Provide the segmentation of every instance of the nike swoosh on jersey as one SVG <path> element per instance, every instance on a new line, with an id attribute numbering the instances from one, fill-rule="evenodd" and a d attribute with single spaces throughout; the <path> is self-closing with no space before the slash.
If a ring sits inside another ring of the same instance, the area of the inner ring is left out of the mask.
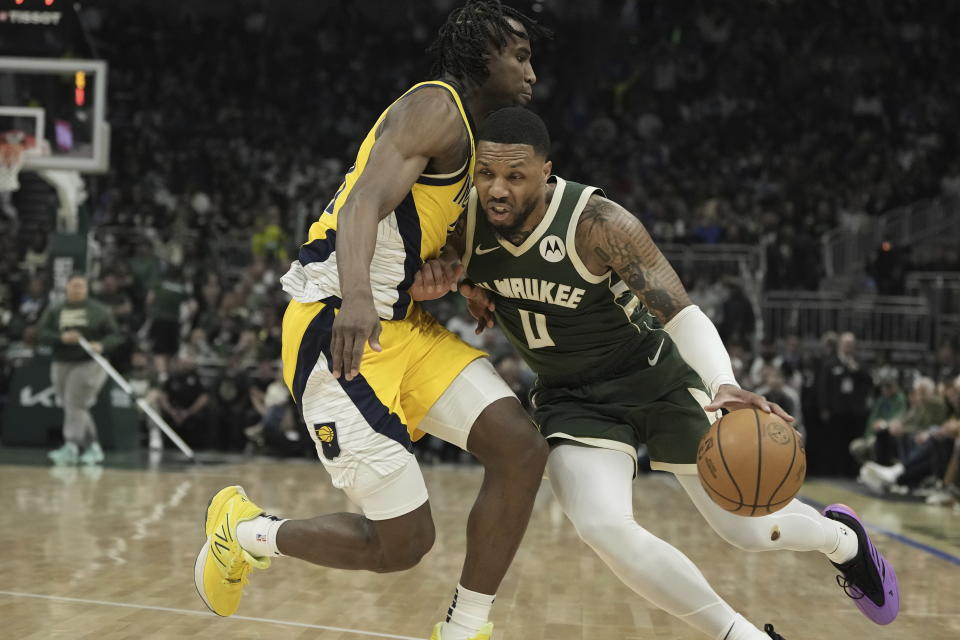
<path id="1" fill-rule="evenodd" d="M 482 248 L 478 245 L 475 250 L 475 254 L 479 256 L 479 255 L 483 255 L 492 252 L 502 247 L 496 246 L 491 248 L 485 249 Z"/>
<path id="2" fill-rule="evenodd" d="M 664 342 L 664 340 L 662 340 L 655 355 L 652 358 L 648 357 L 648 362 L 651 367 L 655 366 L 659 360 L 659 359 Z"/>

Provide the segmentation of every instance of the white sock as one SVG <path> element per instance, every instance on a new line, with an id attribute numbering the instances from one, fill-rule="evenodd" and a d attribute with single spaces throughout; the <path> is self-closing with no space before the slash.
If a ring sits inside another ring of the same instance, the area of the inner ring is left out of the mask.
<path id="1" fill-rule="evenodd" d="M 237 524 L 237 538 L 241 547 L 255 557 L 276 557 L 284 555 L 277 548 L 276 538 L 278 529 L 288 519 L 280 519 L 274 516 L 263 515 Z"/>
<path id="2" fill-rule="evenodd" d="M 834 521 L 837 527 L 837 540 L 836 547 L 831 551 L 825 554 L 831 561 L 837 564 L 843 564 L 852 560 L 857 554 L 859 545 L 859 541 L 855 532 L 846 525 L 836 521 Z"/>
<path id="3" fill-rule="evenodd" d="M 479 630 L 487 621 L 496 595 L 489 595 L 469 590 L 458 584 L 442 630 L 443 640 L 468 640 L 477 634 Z"/>

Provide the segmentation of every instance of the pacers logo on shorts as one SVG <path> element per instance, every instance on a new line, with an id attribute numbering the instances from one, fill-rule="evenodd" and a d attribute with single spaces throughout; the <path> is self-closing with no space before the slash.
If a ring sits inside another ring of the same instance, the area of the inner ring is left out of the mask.
<path id="1" fill-rule="evenodd" d="M 314 427 L 317 438 L 320 441 L 323 454 L 328 460 L 332 460 L 340 455 L 340 449 L 337 438 L 336 426 L 334 422 L 317 424 Z"/>

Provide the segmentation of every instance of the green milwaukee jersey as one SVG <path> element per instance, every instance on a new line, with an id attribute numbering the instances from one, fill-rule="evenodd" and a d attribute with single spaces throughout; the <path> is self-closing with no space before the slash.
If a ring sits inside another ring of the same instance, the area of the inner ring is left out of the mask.
<path id="1" fill-rule="evenodd" d="M 523 243 L 517 246 L 500 237 L 486 219 L 474 190 L 469 198 L 465 233 L 466 245 L 463 261 L 467 276 L 471 281 L 495 294 L 495 314 L 498 325 L 529 366 L 541 377 L 567 376 L 589 372 L 603 373 L 643 354 L 654 353 L 667 336 L 615 272 L 610 270 L 603 275 L 593 275 L 581 260 L 575 246 L 576 227 L 587 201 L 599 189 L 554 177 L 556 186 L 543 219 Z M 655 365 L 659 355 L 648 364 Z"/>
<path id="2" fill-rule="evenodd" d="M 66 303 L 48 308 L 39 321 L 40 332 L 39 337 L 41 343 L 53 346 L 53 357 L 55 361 L 82 361 L 91 359 L 86 351 L 77 344 L 66 344 L 61 341 L 61 334 L 68 330 L 75 330 L 90 342 L 100 342 L 107 353 L 124 342 L 110 308 L 95 300 L 88 298 L 79 303 Z"/>

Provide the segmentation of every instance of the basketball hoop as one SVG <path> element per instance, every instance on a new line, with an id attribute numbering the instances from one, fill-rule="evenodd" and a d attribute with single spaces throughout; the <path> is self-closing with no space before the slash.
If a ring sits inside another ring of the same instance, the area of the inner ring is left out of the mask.
<path id="1" fill-rule="evenodd" d="M 0 134 L 0 193 L 17 191 L 20 186 L 18 179 L 19 173 L 25 161 L 27 153 L 34 148 L 35 144 L 34 138 L 21 131 L 9 131 Z"/>

